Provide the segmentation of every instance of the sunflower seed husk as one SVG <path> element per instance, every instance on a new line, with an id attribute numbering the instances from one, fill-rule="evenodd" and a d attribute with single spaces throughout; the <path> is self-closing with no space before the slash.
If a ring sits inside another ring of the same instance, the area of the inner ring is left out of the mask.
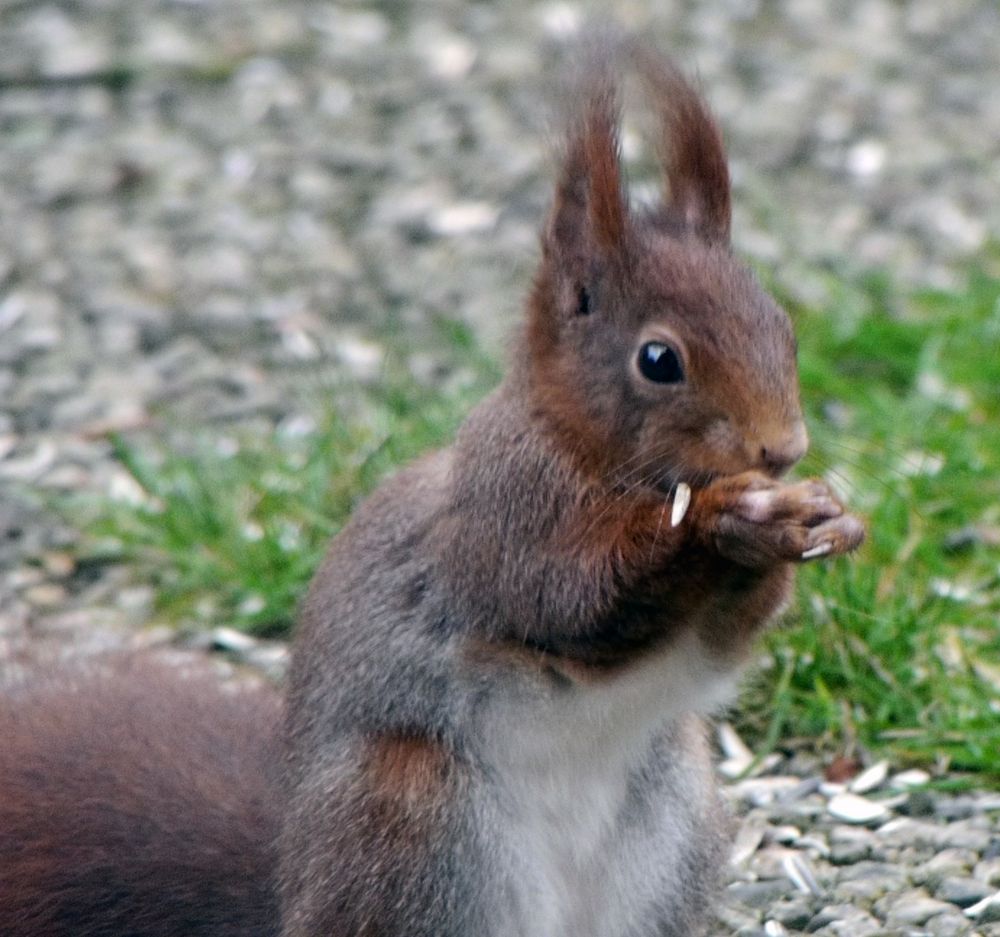
<path id="1" fill-rule="evenodd" d="M 691 489 L 686 483 L 680 482 L 676 487 L 671 514 L 671 526 L 676 527 L 683 519 L 689 507 L 691 498 Z"/>

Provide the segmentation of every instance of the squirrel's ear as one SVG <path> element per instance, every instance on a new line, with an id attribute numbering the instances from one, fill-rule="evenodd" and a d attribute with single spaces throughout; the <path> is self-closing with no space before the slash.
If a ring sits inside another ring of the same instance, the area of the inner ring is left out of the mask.
<path id="1" fill-rule="evenodd" d="M 609 80 L 603 78 L 588 89 L 581 112 L 577 116 L 569 134 L 554 203 L 543 238 L 546 255 L 571 271 L 579 267 L 578 275 L 590 267 L 593 260 L 598 258 L 614 262 L 625 257 L 628 233 L 628 212 L 621 177 L 618 130 L 619 108 L 616 90 Z"/>
<path id="2" fill-rule="evenodd" d="M 637 66 L 661 114 L 662 146 L 669 197 L 667 205 L 669 212 L 708 240 L 729 242 L 731 220 L 730 179 L 721 134 L 703 98 L 674 65 L 641 44 L 636 50 Z"/>

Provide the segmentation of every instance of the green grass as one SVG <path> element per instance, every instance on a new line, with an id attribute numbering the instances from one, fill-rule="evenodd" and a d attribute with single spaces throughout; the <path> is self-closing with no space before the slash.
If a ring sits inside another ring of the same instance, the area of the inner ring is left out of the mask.
<path id="1" fill-rule="evenodd" d="M 261 636 L 277 636 L 289 631 L 306 584 L 319 563 L 327 543 L 360 501 L 389 471 L 447 442 L 467 411 L 500 378 L 497 366 L 477 349 L 468 332 L 455 324 L 443 324 L 440 331 L 457 370 L 447 389 L 387 377 L 375 387 L 344 387 L 333 393 L 336 407 L 327 407 L 316 420 L 276 428 L 267 436 L 240 435 L 196 440 L 184 454 L 149 441 L 111 439 L 117 459 L 132 480 L 127 500 L 76 500 L 65 506 L 72 521 L 84 531 L 89 563 L 131 563 L 138 579 L 155 584 L 159 616 L 187 630 L 224 623 Z M 400 362 L 390 355 L 385 374 L 391 374 Z"/>
<path id="2" fill-rule="evenodd" d="M 963 292 L 903 292 L 876 278 L 843 293 L 829 310 L 792 309 L 800 339 L 800 370 L 814 446 L 801 472 L 826 475 L 869 522 L 869 542 L 856 557 L 806 566 L 798 578 L 798 602 L 788 624 L 766 642 L 774 663 L 751 687 L 744 710 L 747 723 L 770 739 L 792 735 L 824 738 L 841 749 L 857 742 L 907 760 L 980 771 L 1000 777 L 1000 368 L 1000 280 L 973 269 Z"/>
<path id="3" fill-rule="evenodd" d="M 797 606 L 765 643 L 768 663 L 751 682 L 740 710 L 743 729 L 762 747 L 791 736 L 809 736 L 841 752 L 859 744 L 905 761 L 940 764 L 1000 777 L 1000 364 L 1000 280 L 973 269 L 960 292 L 906 292 L 879 276 L 833 289 L 829 308 L 809 309 L 786 302 L 797 322 L 803 390 L 814 446 L 800 474 L 825 474 L 869 521 L 870 541 L 856 557 L 806 566 L 799 578 Z M 451 329 L 448 357 L 476 375 L 446 392 L 406 380 L 343 393 L 313 432 L 241 440 L 227 447 L 206 443 L 182 456 L 133 441 L 115 443 L 118 457 L 144 494 L 138 505 L 102 502 L 84 522 L 92 549 L 107 559 L 132 563 L 138 576 L 157 585 L 162 617 L 186 625 L 223 622 L 264 634 L 283 633 L 327 539 L 386 471 L 447 440 L 470 405 L 496 378 L 496 364 L 479 353 L 465 331 Z"/>

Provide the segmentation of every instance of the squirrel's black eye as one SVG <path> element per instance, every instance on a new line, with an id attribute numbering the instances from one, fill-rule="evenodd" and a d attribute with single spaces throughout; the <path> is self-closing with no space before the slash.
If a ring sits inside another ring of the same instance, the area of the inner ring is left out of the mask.
<path id="1" fill-rule="evenodd" d="M 684 378 L 684 372 L 678 353 L 670 346 L 661 342 L 646 342 L 639 351 L 638 367 L 641 374 L 650 381 L 667 384 L 683 382 Z"/>
<path id="2" fill-rule="evenodd" d="M 590 297 L 586 288 L 581 286 L 578 292 L 578 298 L 577 315 L 587 316 L 590 312 Z"/>

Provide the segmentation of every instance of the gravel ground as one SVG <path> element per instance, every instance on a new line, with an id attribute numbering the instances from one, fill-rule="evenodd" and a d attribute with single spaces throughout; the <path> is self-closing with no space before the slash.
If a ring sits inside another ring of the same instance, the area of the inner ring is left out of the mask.
<path id="1" fill-rule="evenodd" d="M 39 505 L 49 493 L 85 490 L 128 494 L 128 484 L 109 457 L 109 430 L 200 433 L 273 424 L 308 408 L 338 380 L 371 378 L 386 334 L 433 352 L 433 315 L 465 320 L 486 344 L 501 342 L 523 294 L 550 185 L 546 96 L 561 51 L 597 3 L 373 2 L 348 6 L 299 0 L 5 0 L 0 15 L 0 660 L 50 643 L 70 653 L 170 637 L 148 628 L 151 595 L 114 571 L 81 569 L 72 558 L 73 535 Z M 618 3 L 621 19 L 698 71 L 725 128 L 733 160 L 737 245 L 803 299 L 822 302 L 829 287 L 824 274 L 887 267 L 903 281 L 949 284 L 967 259 L 1000 235 L 1000 8 L 991 0 L 863 0 L 848 5 L 809 0 L 646 1 Z M 850 826 L 830 814 L 832 790 L 819 787 L 818 767 L 793 758 L 729 789 L 746 818 L 720 933 L 814 932 L 839 935 L 1000 933 L 1000 904 L 969 913 L 1000 885 L 999 802 L 985 795 L 949 799 L 877 784 L 887 812 Z M 624 139 L 638 198 L 653 185 L 641 137 L 629 126 Z M 252 644 L 239 651 L 260 664 L 281 666 L 282 648 Z"/>
<path id="2" fill-rule="evenodd" d="M 7 1 L 0 9 L 0 577 L 0 640 L 74 635 L 94 640 L 147 619 L 149 595 L 71 565 L 65 532 L 27 496 L 77 489 L 129 493 L 108 454 L 107 430 L 149 427 L 153 433 L 221 431 L 235 421 L 265 426 L 309 407 L 340 378 L 363 378 L 379 368 L 380 342 L 391 332 L 417 351 L 433 345 L 432 315 L 465 320 L 487 344 L 499 343 L 519 310 L 551 181 L 547 96 L 560 54 L 588 14 L 585 4 L 400 2 L 344 6 L 296 0 L 80 0 L 52 3 Z M 725 128 L 733 157 L 738 245 L 805 300 L 823 300 L 830 273 L 885 265 L 903 280 L 948 283 L 966 258 L 1000 236 L 1000 11 L 994 2 L 869 0 L 847 5 L 810 0 L 621 3 L 621 19 L 698 71 Z M 641 136 L 628 127 L 624 142 L 639 199 L 655 185 Z"/>
<path id="3" fill-rule="evenodd" d="M 834 783 L 813 755 L 802 753 L 770 756 L 759 776 L 733 781 L 724 790 L 741 822 L 713 937 L 777 937 L 804 932 L 837 937 L 944 937 L 973 934 L 988 937 L 1000 936 L 1000 795 L 996 791 L 948 795 L 923 788 L 931 777 L 921 770 L 894 772 L 882 761 Z M 720 731 L 722 747 L 730 756 L 720 764 L 720 774 L 732 776 L 752 760 L 726 725 Z"/>

